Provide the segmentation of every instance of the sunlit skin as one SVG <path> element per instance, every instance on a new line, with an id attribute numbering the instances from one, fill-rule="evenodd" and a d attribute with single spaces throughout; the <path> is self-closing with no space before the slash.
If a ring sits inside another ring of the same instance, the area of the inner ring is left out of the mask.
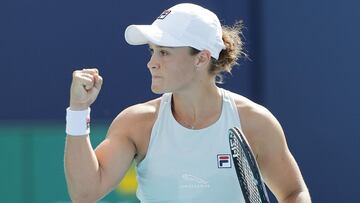
<path id="1" fill-rule="evenodd" d="M 221 107 L 221 95 L 215 83 L 215 76 L 210 74 L 208 71 L 211 55 L 206 49 L 195 55 L 190 55 L 190 47 L 166 47 L 149 44 L 149 48 L 151 56 L 147 65 L 152 77 L 151 89 L 155 93 L 160 94 L 170 92 L 173 94 L 173 114 L 181 124 L 181 120 L 187 120 L 191 123 L 199 124 L 199 120 L 206 121 L 207 125 L 208 125 L 217 120 L 220 115 Z M 208 111 L 209 108 L 215 111 Z M 202 126 L 200 127 L 206 127 L 206 125 Z"/>
<path id="2" fill-rule="evenodd" d="M 189 87 L 192 83 L 196 83 L 197 74 L 196 73 L 196 68 L 195 64 L 197 59 L 196 56 L 191 56 L 188 47 L 166 47 L 149 44 L 149 49 L 151 56 L 147 65 L 152 77 L 152 81 L 151 88 L 154 93 L 160 94 L 168 92 L 174 92 L 183 90 Z"/>

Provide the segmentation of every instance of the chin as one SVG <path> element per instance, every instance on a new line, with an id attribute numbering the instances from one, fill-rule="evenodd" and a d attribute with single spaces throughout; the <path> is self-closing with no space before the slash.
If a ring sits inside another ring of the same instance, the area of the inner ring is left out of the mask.
<path id="1" fill-rule="evenodd" d="M 162 94 L 166 92 L 162 90 L 162 89 L 154 87 L 151 87 L 152 92 L 156 94 Z"/>
<path id="2" fill-rule="evenodd" d="M 153 86 L 151 86 L 151 89 L 153 93 L 158 94 L 162 94 L 172 92 L 171 90 L 165 89 L 158 86 L 159 87 Z"/>

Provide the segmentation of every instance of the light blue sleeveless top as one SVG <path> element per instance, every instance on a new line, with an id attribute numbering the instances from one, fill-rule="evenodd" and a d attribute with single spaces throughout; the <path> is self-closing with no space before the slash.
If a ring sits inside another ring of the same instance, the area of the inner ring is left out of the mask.
<path id="1" fill-rule="evenodd" d="M 221 89 L 223 99 L 222 106 L 222 111 L 219 119 L 209 127 L 194 130 L 186 128 L 177 122 L 173 116 L 171 109 L 171 103 L 172 93 L 167 93 L 162 96 L 158 117 L 153 127 L 146 157 L 137 165 L 137 179 L 138 183 L 137 196 L 142 203 L 207 203 L 215 202 L 218 203 L 245 203 L 243 196 L 231 158 L 228 137 L 228 129 L 235 126 L 240 127 L 240 119 L 231 92 Z"/>

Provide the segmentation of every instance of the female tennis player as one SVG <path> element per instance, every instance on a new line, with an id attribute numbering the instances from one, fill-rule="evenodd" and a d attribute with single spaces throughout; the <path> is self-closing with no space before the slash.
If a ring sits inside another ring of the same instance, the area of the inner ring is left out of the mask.
<path id="1" fill-rule="evenodd" d="M 234 203 L 245 202 L 231 159 L 228 136 L 228 129 L 237 126 L 244 132 L 256 158 L 265 182 L 279 202 L 292 202 L 303 203 L 311 202 L 309 193 L 297 164 L 287 146 L 283 131 L 278 121 L 266 108 L 230 91 L 217 87 L 217 83 L 222 73 L 231 71 L 232 67 L 243 54 L 240 25 L 231 27 L 221 26 L 218 17 L 212 12 L 200 6 L 186 3 L 176 5 L 165 11 L 150 25 L 130 25 L 125 32 L 125 40 L 132 45 L 140 45 L 147 44 L 151 53 L 151 57 L 147 65 L 152 77 L 151 89 L 154 93 L 161 94 L 159 98 L 129 107 L 121 112 L 113 121 L 104 140 L 94 150 L 90 143 L 90 106 L 96 99 L 101 87 L 103 79 L 97 69 L 82 69 L 74 72 L 70 93 L 70 106 L 67 110 L 65 161 L 65 171 L 70 197 L 75 202 L 96 202 L 118 185 L 134 160 L 136 164 L 138 185 L 137 196 L 142 203 L 169 202 L 194 202 L 199 203 L 219 202 Z"/>

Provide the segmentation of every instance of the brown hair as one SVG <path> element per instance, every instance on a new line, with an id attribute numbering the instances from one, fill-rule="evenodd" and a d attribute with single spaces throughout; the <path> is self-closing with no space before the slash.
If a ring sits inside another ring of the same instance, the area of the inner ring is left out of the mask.
<path id="1" fill-rule="evenodd" d="M 223 82 L 223 73 L 231 73 L 233 66 L 238 64 L 237 61 L 241 56 L 247 57 L 247 55 L 244 51 L 244 43 L 242 40 L 242 33 L 243 25 L 242 21 L 238 21 L 232 26 L 228 26 L 222 25 L 222 38 L 226 47 L 225 49 L 220 52 L 218 60 L 211 58 L 211 62 L 209 70 L 209 74 L 216 75 L 216 82 L 221 83 Z M 199 50 L 192 48 L 190 54 L 194 55 L 200 52 Z"/>

